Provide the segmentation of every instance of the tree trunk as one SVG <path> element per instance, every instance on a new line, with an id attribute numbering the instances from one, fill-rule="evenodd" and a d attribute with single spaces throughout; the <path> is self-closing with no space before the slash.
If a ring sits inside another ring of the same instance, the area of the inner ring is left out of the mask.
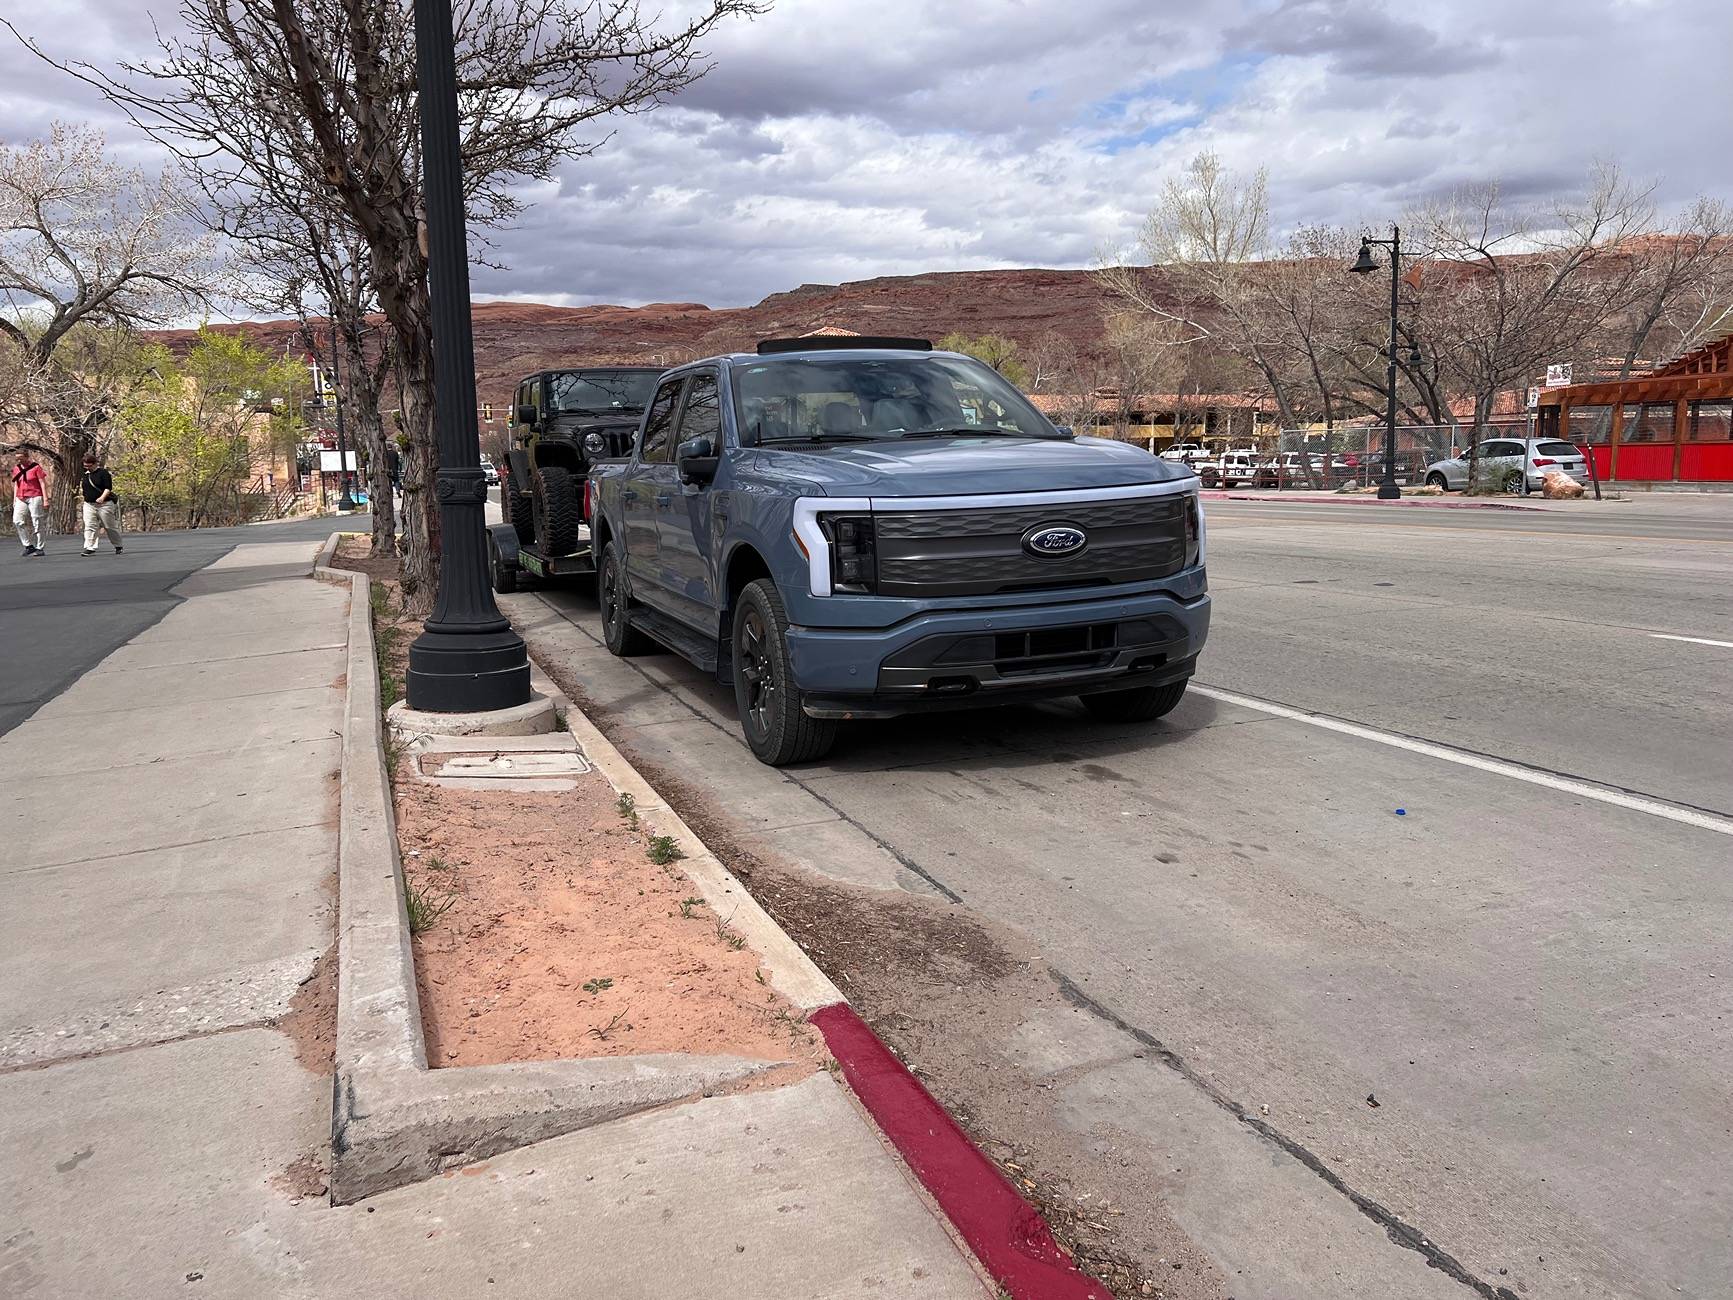
<path id="1" fill-rule="evenodd" d="M 367 485 L 372 521 L 371 554 L 376 557 L 394 555 L 396 551 L 396 512 L 387 454 L 387 441 L 376 401 L 364 411 L 358 411 L 354 425 L 367 448 L 369 457 Z"/>
<path id="2" fill-rule="evenodd" d="M 432 488 L 439 461 L 433 426 L 433 348 L 425 255 L 412 240 L 401 247 L 395 260 L 386 262 L 379 250 L 374 253 L 374 290 L 393 330 L 402 431 L 408 445 L 402 455 L 402 507 L 403 543 L 402 592 L 406 613 L 423 618 L 432 612 L 437 591 L 439 556 L 438 505 Z"/>
<path id="3" fill-rule="evenodd" d="M 409 445 L 402 460 L 404 554 L 402 588 L 406 611 L 419 618 L 431 614 L 437 590 L 439 559 L 439 516 L 433 486 L 438 466 L 438 452 L 433 430 L 433 398 L 430 368 L 419 356 L 405 358 L 401 390 L 404 424 Z"/>
<path id="4" fill-rule="evenodd" d="M 380 393 L 382 370 L 369 364 L 357 333 L 345 331 L 349 383 L 348 387 L 350 424 L 358 444 L 365 449 L 367 460 L 367 493 L 371 512 L 372 532 L 370 553 L 376 557 L 396 555 L 396 512 L 388 456 L 390 441 L 380 410 Z"/>

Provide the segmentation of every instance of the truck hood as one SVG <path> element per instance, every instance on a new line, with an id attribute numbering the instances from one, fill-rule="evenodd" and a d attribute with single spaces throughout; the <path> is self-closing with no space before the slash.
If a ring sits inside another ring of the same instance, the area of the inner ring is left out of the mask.
<path id="1" fill-rule="evenodd" d="M 913 497 L 1065 490 L 1167 482 L 1194 477 L 1186 467 L 1161 460 L 1130 444 L 1099 438 L 1058 439 L 960 436 L 956 437 L 846 444 L 811 450 L 757 449 L 755 470 L 768 475 L 797 479 L 828 496 Z"/>

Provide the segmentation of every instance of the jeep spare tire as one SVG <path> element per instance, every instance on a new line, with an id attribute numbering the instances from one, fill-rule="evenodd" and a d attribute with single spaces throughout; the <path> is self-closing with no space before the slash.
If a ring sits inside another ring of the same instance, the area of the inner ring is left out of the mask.
<path id="1" fill-rule="evenodd" d="M 566 555 L 577 550 L 580 538 L 581 510 L 576 489 L 576 481 L 570 472 L 560 467 L 542 466 L 535 470 L 532 480 L 532 505 L 535 531 L 542 553 L 550 557 Z"/>
<path id="2" fill-rule="evenodd" d="M 533 544 L 536 534 L 532 503 L 528 495 L 519 490 L 509 465 L 501 477 L 501 494 L 502 512 L 506 521 L 513 526 L 521 545 Z"/>

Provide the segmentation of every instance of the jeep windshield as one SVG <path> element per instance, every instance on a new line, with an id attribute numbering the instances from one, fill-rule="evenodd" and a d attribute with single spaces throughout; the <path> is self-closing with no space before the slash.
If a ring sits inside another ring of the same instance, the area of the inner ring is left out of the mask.
<path id="1" fill-rule="evenodd" d="M 549 386 L 551 405 L 558 413 L 639 413 L 648 405 L 660 371 L 652 369 L 636 370 L 604 370 L 559 372 L 551 376 Z"/>
<path id="2" fill-rule="evenodd" d="M 763 444 L 806 442 L 855 442 L 910 438 L 1014 436 L 1056 439 L 1064 438 L 1006 379 L 972 359 L 939 355 L 855 356 L 776 358 L 738 366 L 733 373 L 738 423 L 746 441 Z"/>

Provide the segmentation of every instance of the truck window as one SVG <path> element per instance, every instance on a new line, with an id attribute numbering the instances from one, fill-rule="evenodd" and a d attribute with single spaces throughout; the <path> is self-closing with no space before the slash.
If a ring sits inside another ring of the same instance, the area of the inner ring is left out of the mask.
<path id="1" fill-rule="evenodd" d="M 719 447 L 721 426 L 717 375 L 710 373 L 701 373 L 692 377 L 687 392 L 677 437 L 673 440 L 675 444 L 696 437 L 711 437 Z"/>
<path id="2" fill-rule="evenodd" d="M 672 460 L 672 441 L 670 436 L 683 379 L 677 378 L 665 382 L 658 388 L 653 402 L 649 410 L 642 436 L 640 460 L 650 463 L 666 463 Z"/>

